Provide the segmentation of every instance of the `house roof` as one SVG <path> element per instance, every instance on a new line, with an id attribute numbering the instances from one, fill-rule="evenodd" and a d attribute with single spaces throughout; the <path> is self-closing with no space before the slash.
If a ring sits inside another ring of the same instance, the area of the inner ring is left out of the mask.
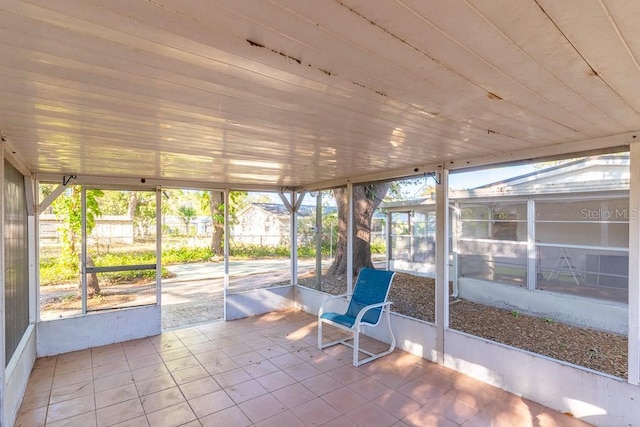
<path id="1" fill-rule="evenodd" d="M 452 189 L 449 194 L 450 199 L 468 199 L 488 197 L 492 198 L 504 196 L 555 195 L 559 197 L 565 197 L 569 194 L 588 193 L 607 193 L 628 191 L 630 174 L 629 164 L 630 159 L 627 153 L 618 155 L 606 155 L 585 157 L 547 166 L 534 171 L 469 189 Z M 432 198 L 419 198 L 410 200 L 387 202 L 383 204 L 384 208 L 398 210 L 418 205 L 434 205 L 436 201 Z"/>
<path id="2" fill-rule="evenodd" d="M 165 183 L 224 188 L 268 188 L 324 186 L 430 172 L 443 163 L 451 169 L 630 144 L 640 127 L 640 2 L 604 2 L 577 0 L 414 2 L 323 1 L 319 2 L 188 1 L 6 0 L 0 3 L 0 129 L 8 153 L 23 171 L 36 172 L 41 179 L 62 180 L 64 176 L 98 183 L 139 182 L 151 187 Z"/>
<path id="3" fill-rule="evenodd" d="M 630 175 L 629 163 L 630 159 L 628 154 L 620 155 L 607 155 L 586 157 L 550 166 L 525 174 L 466 190 L 457 190 L 452 192 L 451 197 L 456 198 L 504 195 L 558 194 L 628 190 Z"/>

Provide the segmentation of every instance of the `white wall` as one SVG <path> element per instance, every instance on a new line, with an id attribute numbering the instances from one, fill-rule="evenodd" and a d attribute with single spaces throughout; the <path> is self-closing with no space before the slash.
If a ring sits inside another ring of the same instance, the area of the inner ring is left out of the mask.
<path id="1" fill-rule="evenodd" d="M 46 321 L 42 321 L 37 324 L 37 357 L 54 355 L 79 350 L 135 339 L 161 334 L 161 311 L 158 305 L 142 307 L 128 308 L 96 313 L 90 313 L 86 315 Z"/>
<path id="2" fill-rule="evenodd" d="M 293 307 L 292 292 L 292 286 L 289 285 L 285 286 L 259 289 L 230 294 L 226 296 L 226 320 L 232 320 L 266 313 L 274 311 L 289 309 Z"/>
<path id="3" fill-rule="evenodd" d="M 36 339 L 35 328 L 33 325 L 29 325 L 5 371 L 5 375 L 4 390 L 5 394 L 4 409 L 4 419 L 2 425 L 10 426 L 14 424 L 27 387 L 31 371 L 35 363 L 36 355 Z"/>

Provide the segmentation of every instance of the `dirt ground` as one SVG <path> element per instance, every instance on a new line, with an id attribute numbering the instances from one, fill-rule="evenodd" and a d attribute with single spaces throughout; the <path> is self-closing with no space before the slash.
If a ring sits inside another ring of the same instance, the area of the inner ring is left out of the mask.
<path id="1" fill-rule="evenodd" d="M 627 378 L 627 337 L 615 334 L 563 324 L 550 319 L 525 315 L 516 311 L 503 310 L 459 299 L 450 301 L 450 327 L 454 329 L 567 362 L 619 377 Z M 390 291 L 389 300 L 393 301 L 392 311 L 428 322 L 435 322 L 435 281 L 430 278 L 419 277 L 407 274 L 397 273 Z M 346 288 L 346 280 L 333 277 L 323 277 L 322 291 L 334 294 L 344 293 Z M 298 281 L 300 285 L 316 288 L 315 278 L 305 278 Z"/>

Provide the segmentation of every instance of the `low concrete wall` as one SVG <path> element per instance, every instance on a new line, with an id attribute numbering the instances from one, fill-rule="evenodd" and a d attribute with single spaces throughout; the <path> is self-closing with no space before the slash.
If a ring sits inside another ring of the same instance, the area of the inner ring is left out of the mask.
<path id="1" fill-rule="evenodd" d="M 258 289 L 240 292 L 240 293 L 227 294 L 226 299 L 226 320 L 232 320 L 266 313 L 274 311 L 284 310 L 292 308 L 293 304 L 292 295 L 292 285 L 286 286 Z"/>
<path id="2" fill-rule="evenodd" d="M 35 362 L 36 356 L 36 330 L 34 325 L 29 325 L 18 346 L 5 371 L 4 406 L 4 419 L 1 425 L 11 426 L 14 425 L 19 410 L 27 387 L 29 378 Z"/>
<path id="3" fill-rule="evenodd" d="M 640 425 L 640 405 L 637 404 L 640 388 L 621 379 L 515 348 L 456 331 L 448 330 L 445 334 L 445 366 L 507 391 L 542 404 L 563 413 L 569 412 L 575 417 L 588 423 L 603 427 L 636 426 Z"/>
<path id="4" fill-rule="evenodd" d="M 79 350 L 161 334 L 161 310 L 159 305 L 121 309 L 41 322 L 37 324 L 37 357 L 54 355 Z"/>
<path id="5" fill-rule="evenodd" d="M 628 331 L 628 307 L 624 304 L 539 290 L 532 291 L 521 287 L 468 278 L 460 278 L 458 282 L 459 296 L 464 299 L 500 308 L 511 310 L 517 310 L 522 313 L 542 317 L 547 317 L 559 322 L 626 335 Z"/>

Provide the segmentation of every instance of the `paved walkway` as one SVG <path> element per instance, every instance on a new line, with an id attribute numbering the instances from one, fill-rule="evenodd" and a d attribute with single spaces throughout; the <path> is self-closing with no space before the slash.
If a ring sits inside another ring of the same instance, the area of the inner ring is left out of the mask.
<path id="1" fill-rule="evenodd" d="M 163 280 L 162 297 L 162 328 L 166 331 L 203 324 L 209 322 L 223 319 L 224 263 L 200 263 L 175 265 L 167 267 L 176 277 Z M 262 287 L 279 283 L 288 283 L 290 279 L 290 259 L 265 259 L 246 261 L 232 261 L 229 266 L 230 276 L 229 292 L 234 292 Z M 315 261 L 300 261 L 298 265 L 299 271 L 315 267 Z"/>

